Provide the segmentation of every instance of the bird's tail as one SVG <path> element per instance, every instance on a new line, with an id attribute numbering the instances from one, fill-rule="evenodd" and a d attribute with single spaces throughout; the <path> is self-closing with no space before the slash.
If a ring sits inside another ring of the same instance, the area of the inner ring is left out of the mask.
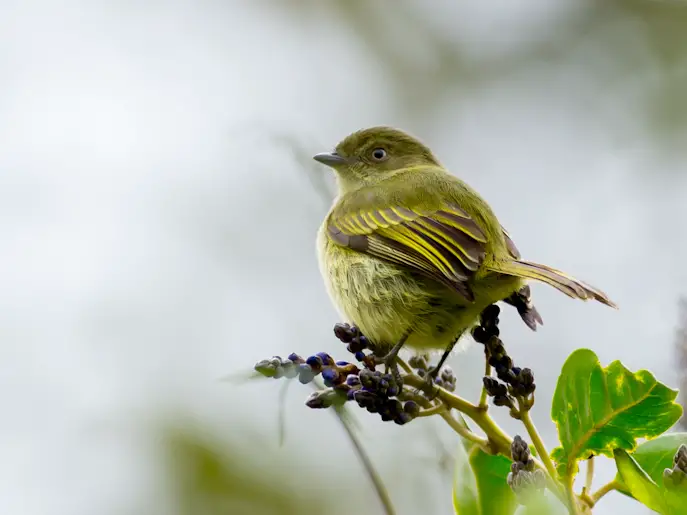
<path id="1" fill-rule="evenodd" d="M 552 286 L 570 297 L 585 300 L 593 299 L 613 308 L 618 308 L 608 297 L 605 293 L 556 269 L 540 264 L 517 260 L 500 262 L 491 267 L 492 270 L 503 274 L 541 281 Z"/>

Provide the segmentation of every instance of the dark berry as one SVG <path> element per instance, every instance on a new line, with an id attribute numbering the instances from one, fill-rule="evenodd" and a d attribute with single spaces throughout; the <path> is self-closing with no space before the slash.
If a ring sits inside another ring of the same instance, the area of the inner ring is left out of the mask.
<path id="1" fill-rule="evenodd" d="M 346 384 L 350 386 L 357 386 L 361 384 L 359 376 L 353 375 L 352 374 L 347 376 L 346 380 Z"/>
<path id="2" fill-rule="evenodd" d="M 299 366 L 299 381 L 304 384 L 311 382 L 317 374 L 315 372 L 310 365 L 304 363 Z"/>
<path id="3" fill-rule="evenodd" d="M 318 355 L 313 355 L 315 356 L 309 356 L 306 360 L 306 364 L 314 368 L 320 368 L 323 366 L 323 362 L 322 358 Z"/>
<path id="4" fill-rule="evenodd" d="M 477 326 L 472 331 L 472 336 L 475 341 L 479 343 L 484 344 L 488 341 L 490 335 L 487 332 L 482 326 Z"/>
<path id="5" fill-rule="evenodd" d="M 322 376 L 324 381 L 326 385 L 331 387 L 339 379 L 339 375 L 338 371 L 332 368 L 325 368 L 322 372 Z"/>
<path id="6" fill-rule="evenodd" d="M 483 320 L 488 320 L 496 318 L 500 313 L 500 308 L 497 304 L 493 304 L 484 309 L 482 315 Z"/>
<path id="7" fill-rule="evenodd" d="M 420 411 L 420 409 L 419 405 L 415 402 L 411 400 L 412 401 L 406 401 L 403 406 L 403 411 L 412 417 L 414 417 L 418 415 Z"/>
<path id="8" fill-rule="evenodd" d="M 321 362 L 325 365 L 332 365 L 335 363 L 333 358 L 328 354 L 324 352 L 320 352 L 316 355 L 323 361 Z"/>
<path id="9" fill-rule="evenodd" d="M 399 425 L 403 425 L 411 421 L 413 417 L 407 413 L 405 412 L 399 412 L 394 419 L 394 422 Z"/>
<path id="10" fill-rule="evenodd" d="M 353 339 L 353 334 L 349 325 L 344 323 L 337 323 L 334 327 L 334 333 L 337 338 L 344 343 L 350 343 Z"/>

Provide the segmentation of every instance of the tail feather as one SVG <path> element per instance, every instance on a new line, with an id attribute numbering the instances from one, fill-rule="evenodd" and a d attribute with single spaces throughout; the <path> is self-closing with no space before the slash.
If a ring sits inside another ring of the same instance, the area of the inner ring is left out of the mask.
<path id="1" fill-rule="evenodd" d="M 552 286 L 570 297 L 585 300 L 593 299 L 613 308 L 617 308 L 616 304 L 611 301 L 606 294 L 590 285 L 576 279 L 560 271 L 545 265 L 529 262 L 517 260 L 513 260 L 505 263 L 500 263 L 493 269 L 504 274 L 525 278 L 538 280 Z"/>
<path id="2" fill-rule="evenodd" d="M 536 307 L 532 304 L 531 293 L 529 285 L 524 285 L 519 290 L 502 301 L 515 307 L 524 322 L 532 331 L 536 331 L 538 325 L 543 325 L 543 320 Z"/>

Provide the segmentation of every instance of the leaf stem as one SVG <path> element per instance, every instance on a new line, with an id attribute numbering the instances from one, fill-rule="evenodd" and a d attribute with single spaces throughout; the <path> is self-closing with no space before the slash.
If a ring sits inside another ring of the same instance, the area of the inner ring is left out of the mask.
<path id="1" fill-rule="evenodd" d="M 486 411 L 488 408 L 488 400 L 487 391 L 485 386 L 483 386 L 482 389 L 479 402 L 478 407 Z M 490 364 L 488 359 L 485 359 L 485 369 L 484 376 L 487 377 L 491 376 L 491 370 L 492 368 Z"/>
<path id="2" fill-rule="evenodd" d="M 397 356 L 396 361 L 397 363 L 406 373 L 410 374 L 414 374 L 413 370 L 406 361 L 401 358 L 401 357 Z"/>
<path id="3" fill-rule="evenodd" d="M 577 496 L 575 495 L 573 486 L 574 480 L 574 475 L 569 475 L 564 477 L 564 485 L 567 499 L 569 506 L 568 505 L 570 515 L 581 515 L 578 502 Z"/>
<path id="4" fill-rule="evenodd" d="M 614 490 L 616 490 L 620 487 L 620 483 L 616 480 L 612 480 L 601 487 L 595 492 L 591 494 L 591 498 L 594 504 L 595 504 L 608 493 Z"/>
<path id="5" fill-rule="evenodd" d="M 522 422 L 525 427 L 530 438 L 537 451 L 538 456 L 542 461 L 550 477 L 555 481 L 557 477 L 555 467 L 544 444 L 542 439 L 533 423 L 528 410 L 524 409 L 520 409 L 519 415 Z"/>
<path id="6" fill-rule="evenodd" d="M 481 448 L 486 450 L 489 446 L 489 440 L 474 433 L 460 421 L 456 420 L 445 408 L 443 412 L 439 414 L 447 423 L 454 430 L 463 438 L 476 444 Z"/>
<path id="7" fill-rule="evenodd" d="M 425 417 L 432 416 L 437 414 L 441 414 L 447 411 L 447 407 L 443 404 L 439 404 L 429 408 L 421 410 L 417 415 L 417 417 Z"/>
<path id="8" fill-rule="evenodd" d="M 491 453 L 497 454 L 499 453 L 507 457 L 511 457 L 510 447 L 512 440 L 495 422 L 488 414 L 485 410 L 454 394 L 440 387 L 435 387 L 434 391 L 438 397 L 447 406 L 464 414 L 474 421 L 477 426 L 487 435 L 488 443 L 487 447 Z M 409 373 L 403 380 L 408 384 L 420 388 L 426 385 L 425 380 L 413 373 Z"/>
<path id="9" fill-rule="evenodd" d="M 586 476 L 585 481 L 585 491 L 586 493 L 590 492 L 592 487 L 594 474 L 594 458 L 593 456 L 587 460 Z"/>
<path id="10" fill-rule="evenodd" d="M 439 399 L 440 399 L 450 407 L 469 415 L 478 411 L 482 411 L 479 407 L 471 403 L 465 399 L 446 390 L 437 386 L 434 386 L 434 392 Z M 413 373 L 408 373 L 403 379 L 406 384 L 418 388 L 426 388 L 428 383 L 421 377 Z"/>

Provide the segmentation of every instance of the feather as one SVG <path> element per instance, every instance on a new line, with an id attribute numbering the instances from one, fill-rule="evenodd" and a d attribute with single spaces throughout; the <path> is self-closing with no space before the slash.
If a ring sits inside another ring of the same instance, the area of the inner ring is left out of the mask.
<path id="1" fill-rule="evenodd" d="M 461 208 L 451 203 L 429 212 L 410 209 L 403 206 L 391 206 L 380 209 L 363 210 L 331 217 L 328 223 L 328 234 L 331 240 L 337 244 L 357 251 L 366 253 L 385 261 L 410 268 L 429 278 L 440 282 L 455 290 L 468 300 L 473 300 L 474 296 L 468 284 L 469 280 L 482 264 L 486 251 L 486 236 L 478 224 Z"/>

